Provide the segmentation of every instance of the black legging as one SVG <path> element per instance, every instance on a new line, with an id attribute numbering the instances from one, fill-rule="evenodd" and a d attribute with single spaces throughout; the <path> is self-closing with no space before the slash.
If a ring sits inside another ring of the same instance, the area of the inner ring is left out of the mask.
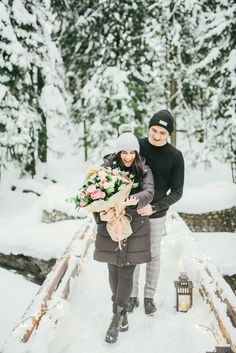
<path id="1" fill-rule="evenodd" d="M 109 264 L 108 263 L 109 277 L 109 281 L 113 296 L 112 297 L 113 300 L 116 305 L 123 307 L 127 307 L 129 298 L 131 294 L 132 290 L 133 282 L 133 274 L 135 269 L 135 265 L 126 266 L 120 267 L 115 265 Z"/>

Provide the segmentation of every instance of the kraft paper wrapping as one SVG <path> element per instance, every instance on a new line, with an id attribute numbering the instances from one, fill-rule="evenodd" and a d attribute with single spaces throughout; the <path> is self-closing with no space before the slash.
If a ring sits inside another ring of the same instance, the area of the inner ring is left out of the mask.
<path id="1" fill-rule="evenodd" d="M 97 200 L 86 206 L 84 208 L 92 212 L 96 212 L 107 211 L 111 208 L 115 208 L 115 216 L 107 223 L 106 227 L 109 234 L 112 240 L 119 243 L 119 247 L 121 250 L 121 241 L 126 238 L 132 234 L 132 229 L 129 221 L 125 216 L 125 201 L 129 195 L 132 188 L 132 182 L 122 186 L 120 191 L 113 195 L 106 201 L 102 200 Z"/>

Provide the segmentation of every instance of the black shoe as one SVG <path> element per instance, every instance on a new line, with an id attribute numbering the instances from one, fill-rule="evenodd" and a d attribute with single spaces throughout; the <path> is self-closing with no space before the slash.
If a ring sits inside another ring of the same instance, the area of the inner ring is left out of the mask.
<path id="1" fill-rule="evenodd" d="M 145 314 L 150 315 L 151 315 L 155 312 L 156 312 L 157 309 L 152 298 L 144 298 L 144 302 Z"/>
<path id="2" fill-rule="evenodd" d="M 128 321 L 128 317 L 127 312 L 126 312 L 123 317 L 123 318 L 120 328 L 120 332 L 124 332 L 128 331 L 129 327 Z"/>
<path id="3" fill-rule="evenodd" d="M 115 343 L 117 340 L 122 322 L 125 314 L 124 308 L 118 307 L 117 308 L 117 313 L 114 314 L 112 318 L 112 320 L 105 337 L 105 341 L 108 343 Z"/>
<path id="4" fill-rule="evenodd" d="M 139 301 L 137 297 L 131 297 L 130 296 L 128 305 L 127 310 L 127 312 L 132 313 L 134 309 L 135 308 L 139 306 Z"/>

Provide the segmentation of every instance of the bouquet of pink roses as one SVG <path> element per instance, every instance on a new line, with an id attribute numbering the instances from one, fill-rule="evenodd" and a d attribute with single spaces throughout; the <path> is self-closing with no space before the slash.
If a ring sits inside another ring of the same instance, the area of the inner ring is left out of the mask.
<path id="1" fill-rule="evenodd" d="M 88 173 L 86 180 L 80 191 L 79 195 L 76 196 L 75 201 L 76 209 L 82 207 L 92 212 L 108 211 L 110 208 L 114 208 L 115 212 L 115 217 L 110 220 L 107 224 L 107 229 L 110 235 L 113 240 L 119 242 L 119 249 L 122 240 L 132 234 L 132 229 L 128 220 L 125 216 L 125 211 L 124 211 L 126 204 L 125 202 L 129 195 L 132 187 L 133 182 L 132 180 L 133 176 L 119 170 L 120 169 L 102 168 L 95 169 L 91 169 Z"/>

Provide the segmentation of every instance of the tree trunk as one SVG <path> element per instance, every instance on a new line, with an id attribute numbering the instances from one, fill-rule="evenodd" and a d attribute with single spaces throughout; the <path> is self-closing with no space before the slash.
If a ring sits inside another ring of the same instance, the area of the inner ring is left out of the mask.
<path id="1" fill-rule="evenodd" d="M 37 109 L 38 113 L 41 117 L 41 125 L 39 130 L 38 131 L 38 158 L 39 158 L 41 162 L 47 162 L 47 130 L 46 117 L 43 111 L 37 101 Z M 42 90 L 44 86 L 44 80 L 41 72 L 39 68 L 37 71 L 37 94 L 39 98 L 41 96 Z"/>
<path id="2" fill-rule="evenodd" d="M 236 183 L 236 143 L 235 139 L 233 135 L 232 129 L 231 128 L 230 141 L 230 147 L 233 157 L 233 159 L 231 161 L 231 165 L 232 177 L 233 183 Z"/>
<path id="3" fill-rule="evenodd" d="M 31 176 L 33 177 L 36 173 L 36 167 L 35 162 L 34 151 L 31 147 L 29 155 L 30 157 L 29 161 L 26 163 L 25 168 L 24 167 L 25 172 L 30 173 Z"/>
<path id="4" fill-rule="evenodd" d="M 46 117 L 41 109 L 38 108 L 38 112 L 40 109 L 41 113 L 42 114 L 40 114 L 42 118 L 41 127 L 39 131 L 38 129 L 38 158 L 39 158 L 41 162 L 47 162 L 47 130 L 46 121 Z"/>
<path id="5" fill-rule="evenodd" d="M 87 131 L 86 122 L 85 119 L 83 122 L 84 132 L 84 156 L 86 162 L 88 158 L 88 151 L 87 136 Z"/>
<path id="6" fill-rule="evenodd" d="M 174 111 L 177 105 L 176 97 L 177 89 L 177 83 L 175 79 L 172 79 L 170 83 L 170 105 L 171 111 Z M 174 125 L 174 130 L 172 134 L 171 135 L 171 141 L 172 145 L 176 146 L 176 119 Z"/>
<path id="7" fill-rule="evenodd" d="M 201 87 L 200 90 L 200 96 L 201 102 L 200 107 L 201 117 L 201 121 L 203 125 L 204 114 L 204 110 L 203 97 L 203 91 Z M 202 143 L 204 142 L 204 131 L 201 127 L 200 134 L 200 135 L 198 139 L 199 142 Z"/>
<path id="8" fill-rule="evenodd" d="M 30 173 L 32 177 L 36 174 L 36 169 L 35 152 L 35 142 L 34 129 L 32 125 L 29 132 L 30 138 L 30 142 L 28 148 L 28 159 L 24 167 L 24 170 L 28 173 Z"/>

